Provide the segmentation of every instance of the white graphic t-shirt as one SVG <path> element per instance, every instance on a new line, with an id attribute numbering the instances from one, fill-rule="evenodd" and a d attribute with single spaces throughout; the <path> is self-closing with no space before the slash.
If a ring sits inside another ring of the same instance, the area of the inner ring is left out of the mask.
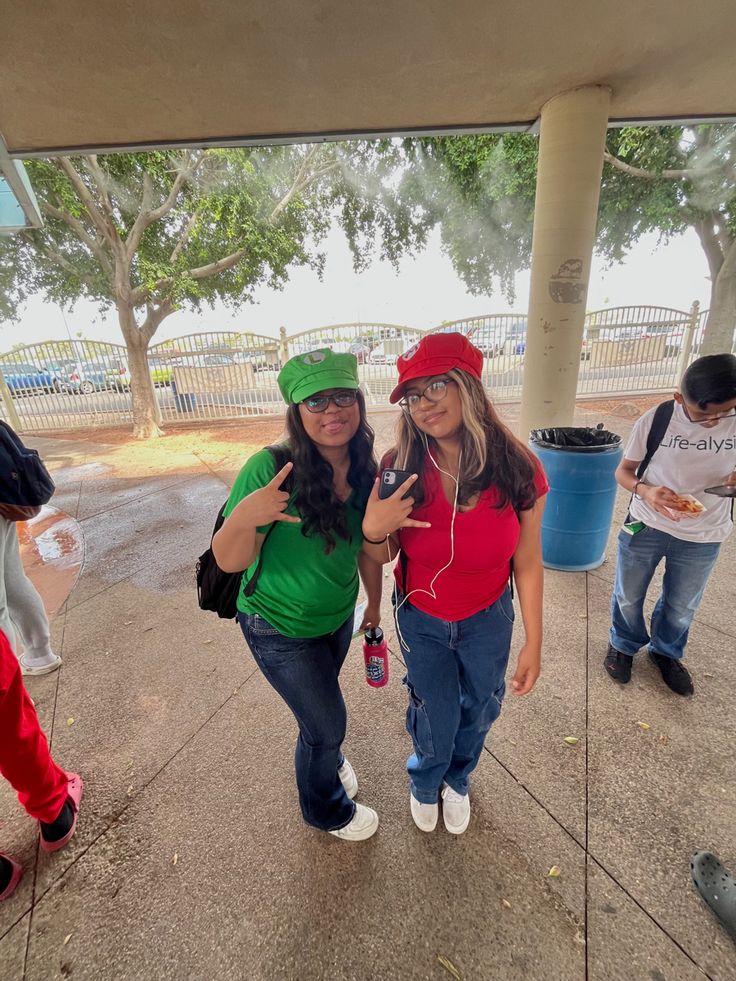
<path id="1" fill-rule="evenodd" d="M 635 496 L 631 503 L 630 512 L 633 518 L 681 540 L 699 542 L 722 542 L 729 536 L 734 526 L 730 518 L 731 500 L 703 493 L 704 488 L 724 483 L 736 467 L 736 417 L 730 417 L 709 428 L 690 422 L 679 404 L 675 403 L 673 415 L 664 437 L 650 463 L 644 477 L 645 483 L 656 486 L 663 485 L 680 494 L 691 494 L 706 507 L 706 511 L 694 516 L 686 516 L 676 523 L 653 509 Z M 626 459 L 639 462 L 645 457 L 647 437 L 651 428 L 655 407 L 647 412 L 636 422 L 624 452 Z"/>

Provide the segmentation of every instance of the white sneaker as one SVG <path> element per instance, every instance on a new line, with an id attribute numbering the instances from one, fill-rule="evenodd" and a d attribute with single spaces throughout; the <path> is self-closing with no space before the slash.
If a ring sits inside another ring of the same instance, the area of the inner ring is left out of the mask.
<path id="1" fill-rule="evenodd" d="M 58 669 L 62 663 L 61 657 L 53 653 L 39 658 L 31 659 L 25 652 L 19 659 L 22 676 L 38 676 L 50 673 Z"/>
<path id="2" fill-rule="evenodd" d="M 467 829 L 470 818 L 470 803 L 468 794 L 461 795 L 454 791 L 449 785 L 445 785 L 441 795 L 443 803 L 443 819 L 447 832 L 454 834 L 462 834 Z"/>
<path id="3" fill-rule="evenodd" d="M 338 769 L 338 774 L 348 798 L 352 799 L 356 796 L 358 789 L 358 783 L 356 775 L 352 766 L 345 757 L 342 764 Z"/>
<path id="4" fill-rule="evenodd" d="M 438 819 L 438 804 L 427 804 L 420 802 L 410 792 L 410 808 L 412 817 L 417 827 L 424 832 L 431 832 L 435 829 Z"/>
<path id="5" fill-rule="evenodd" d="M 357 803 L 353 818 L 348 825 L 342 828 L 330 831 L 329 833 L 344 840 L 355 841 L 365 840 L 373 835 L 378 828 L 379 822 L 377 813 L 373 809 Z"/>

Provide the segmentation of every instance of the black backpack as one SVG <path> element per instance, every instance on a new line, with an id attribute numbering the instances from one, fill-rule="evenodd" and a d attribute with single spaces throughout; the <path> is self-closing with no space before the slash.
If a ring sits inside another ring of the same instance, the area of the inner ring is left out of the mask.
<path id="1" fill-rule="evenodd" d="M 237 614 L 237 603 L 244 571 L 231 573 L 222 571 L 217 564 L 211 546 L 199 558 L 196 565 L 196 577 L 199 608 L 217 613 L 218 617 L 225 619 L 234 619 Z M 275 521 L 266 534 L 262 543 L 257 566 L 245 589 L 245 596 L 251 596 L 255 590 L 261 572 L 264 548 L 268 537 L 276 526 Z M 286 446 L 279 445 L 266 447 L 273 457 L 276 472 L 282 469 L 290 457 Z M 212 535 L 212 539 L 224 522 L 225 502 L 218 513 Z M 282 485 L 290 494 L 293 488 L 292 473 Z"/>
<path id="2" fill-rule="evenodd" d="M 0 420 L 0 503 L 24 507 L 37 507 L 47 503 L 51 498 L 55 489 L 54 483 L 36 450 L 27 448 L 11 427 Z"/>

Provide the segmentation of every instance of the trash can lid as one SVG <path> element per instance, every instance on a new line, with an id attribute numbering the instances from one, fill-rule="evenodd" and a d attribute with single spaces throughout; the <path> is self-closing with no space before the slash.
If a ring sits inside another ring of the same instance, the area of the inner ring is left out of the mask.
<path id="1" fill-rule="evenodd" d="M 622 440 L 621 436 L 603 428 L 603 423 L 595 427 L 556 427 L 532 430 L 530 434 L 530 445 L 550 449 L 556 449 L 571 452 L 609 452 L 620 447 Z"/>

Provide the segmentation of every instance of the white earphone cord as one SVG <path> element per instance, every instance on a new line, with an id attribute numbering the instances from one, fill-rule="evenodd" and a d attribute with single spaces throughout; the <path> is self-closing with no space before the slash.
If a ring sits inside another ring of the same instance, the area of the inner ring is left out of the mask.
<path id="1" fill-rule="evenodd" d="M 404 596 L 400 603 L 395 602 L 398 598 L 398 586 L 394 578 L 394 620 L 397 634 L 401 647 L 410 653 L 410 649 L 404 640 L 398 622 L 398 611 L 413 593 L 424 593 L 435 600 L 438 598 L 434 589 L 435 582 L 441 574 L 449 568 L 454 559 L 455 544 L 454 537 L 454 530 L 459 492 L 459 478 L 462 455 L 461 451 L 458 460 L 458 478 L 439 467 L 429 449 L 425 434 L 422 433 L 428 455 L 438 472 L 447 476 L 455 483 L 455 491 L 453 503 L 453 511 L 450 529 L 450 557 L 447 563 L 434 574 L 428 589 L 418 588 L 412 590 Z M 390 561 L 390 535 L 387 539 L 387 548 Z"/>

